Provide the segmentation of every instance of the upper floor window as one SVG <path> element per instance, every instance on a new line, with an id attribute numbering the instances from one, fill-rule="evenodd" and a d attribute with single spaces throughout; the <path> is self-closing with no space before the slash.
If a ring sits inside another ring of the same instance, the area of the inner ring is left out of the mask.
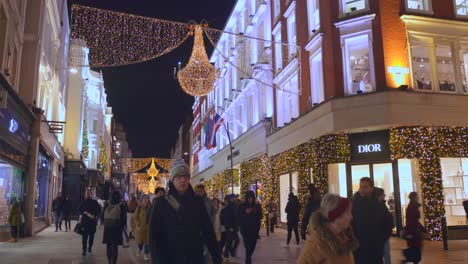
<path id="1" fill-rule="evenodd" d="M 415 89 L 422 91 L 429 91 L 452 92 L 464 93 L 468 92 L 467 88 L 468 64 L 468 46 L 461 42 L 455 41 L 456 42 L 439 41 L 436 39 L 427 37 L 411 36 L 410 38 L 412 71 L 412 77 Z"/>
<path id="2" fill-rule="evenodd" d="M 281 30 L 281 24 L 278 24 L 277 29 L 274 30 L 273 35 L 274 35 L 275 49 L 274 55 L 275 57 L 275 62 L 276 70 L 278 70 L 282 69 L 282 49 Z"/>
<path id="3" fill-rule="evenodd" d="M 411 10 L 424 11 L 432 11 L 431 0 L 407 0 L 407 9 Z"/>
<path id="4" fill-rule="evenodd" d="M 368 0 L 340 0 L 341 6 L 341 11 L 342 15 L 347 15 L 356 12 L 363 11 L 369 9 L 369 7 Z"/>
<path id="5" fill-rule="evenodd" d="M 343 56 L 344 68 L 345 82 L 347 89 L 347 94 L 350 95 L 374 91 L 373 68 L 372 46 L 371 43 L 370 32 L 364 32 L 358 35 L 344 36 L 342 37 L 343 49 Z"/>
<path id="6" fill-rule="evenodd" d="M 295 74 L 280 87 L 282 88 L 277 90 L 277 127 L 281 127 L 290 122 L 293 118 L 297 118 L 299 115 L 299 99 L 298 90 L 299 92 L 298 76 L 299 75 Z"/>
<path id="7" fill-rule="evenodd" d="M 309 35 L 311 35 L 320 28 L 320 19 L 319 4 L 319 0 L 308 0 L 307 3 L 308 21 L 309 31 Z"/>
<path id="8" fill-rule="evenodd" d="M 311 103 L 314 105 L 320 103 L 324 101 L 324 87 L 323 70 L 323 66 L 322 51 L 320 47 L 315 53 L 310 56 L 310 61 L 311 83 Z"/>
<path id="9" fill-rule="evenodd" d="M 468 0 L 455 0 L 455 7 L 456 15 L 459 16 L 468 16 Z"/>
<path id="10" fill-rule="evenodd" d="M 274 18 L 275 20 L 279 17 L 280 9 L 280 0 L 274 0 L 274 5 L 273 7 L 274 11 L 273 9 L 274 14 Z"/>
<path id="11" fill-rule="evenodd" d="M 296 26 L 295 5 L 295 1 L 288 9 L 285 14 L 285 16 L 287 20 L 287 28 L 288 48 L 288 53 L 289 58 L 291 58 L 295 56 L 296 52 L 296 45 L 295 47 L 297 37 L 296 30 Z"/>

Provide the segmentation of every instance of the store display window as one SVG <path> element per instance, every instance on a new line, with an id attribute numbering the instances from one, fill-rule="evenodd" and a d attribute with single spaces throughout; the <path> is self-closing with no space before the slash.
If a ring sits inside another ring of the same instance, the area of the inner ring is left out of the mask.
<path id="1" fill-rule="evenodd" d="M 463 201 L 468 200 L 468 158 L 440 158 L 442 174 L 444 197 L 444 202 L 448 226 L 463 225 L 467 225 L 468 223 L 463 205 Z"/>
<path id="2" fill-rule="evenodd" d="M 285 212 L 285 210 L 288 200 L 288 196 L 291 192 L 295 194 L 296 196 L 298 193 L 298 173 L 296 172 L 292 172 L 294 173 L 290 173 L 284 174 L 279 177 L 280 185 L 280 221 L 284 223 L 288 222 L 287 221 L 287 216 Z"/>
<path id="3" fill-rule="evenodd" d="M 328 175 L 329 179 L 328 184 L 328 192 L 336 194 L 338 194 L 343 197 L 347 197 L 347 187 L 346 168 L 346 164 L 344 163 L 337 163 L 335 164 L 329 164 L 328 167 Z"/>
<path id="4" fill-rule="evenodd" d="M 39 157 L 37 167 L 37 173 L 35 186 L 34 209 L 34 218 L 37 220 L 44 220 L 47 216 L 48 196 L 49 192 L 48 187 L 49 189 L 49 180 L 51 176 L 51 172 L 52 166 L 50 161 L 46 155 L 41 151 L 39 151 Z"/>
<path id="5" fill-rule="evenodd" d="M 23 191 L 23 175 L 22 171 L 0 160 L 0 226 L 4 226 L 8 225 L 9 206 L 13 198 L 14 199 L 22 199 Z"/>

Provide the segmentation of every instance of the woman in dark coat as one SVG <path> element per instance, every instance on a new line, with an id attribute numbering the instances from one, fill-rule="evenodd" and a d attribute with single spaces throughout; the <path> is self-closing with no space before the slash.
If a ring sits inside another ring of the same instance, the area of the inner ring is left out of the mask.
<path id="1" fill-rule="evenodd" d="M 62 211 L 62 213 L 63 219 L 65 223 L 65 231 L 71 230 L 71 222 L 72 204 L 71 200 L 69 195 L 68 194 L 63 202 Z"/>
<path id="2" fill-rule="evenodd" d="M 418 196 L 416 192 L 411 192 L 409 195 L 410 202 L 406 210 L 406 216 L 405 237 L 404 237 L 407 241 L 408 248 L 404 250 L 404 255 L 406 258 L 406 262 L 419 263 L 421 260 L 421 251 L 423 243 L 423 234 L 425 233 L 425 229 L 419 221 L 420 217 L 420 213 L 419 209 L 421 205 L 418 200 Z"/>
<path id="3" fill-rule="evenodd" d="M 299 236 L 298 227 L 300 208 L 301 206 L 299 201 L 297 197 L 292 193 L 290 193 L 287 205 L 285 209 L 285 211 L 287 215 L 287 225 L 288 229 L 287 240 L 287 245 L 289 245 L 291 239 L 292 233 L 293 229 L 294 231 L 297 244 L 299 244 Z"/>
<path id="4" fill-rule="evenodd" d="M 108 264 L 116 264 L 118 255 L 118 246 L 123 244 L 123 237 L 122 235 L 123 229 L 126 224 L 126 216 L 127 214 L 125 205 L 121 202 L 121 196 L 119 191 L 114 191 L 111 196 L 111 200 L 108 202 L 106 204 L 103 211 L 104 226 L 103 243 L 107 245 L 106 251 L 108 260 Z"/>
<path id="5" fill-rule="evenodd" d="M 309 223 L 309 220 L 311 216 L 314 212 L 320 208 L 321 197 L 320 192 L 315 186 L 314 184 L 309 184 L 308 188 L 309 192 L 309 196 L 307 200 L 307 202 L 304 209 L 304 213 L 302 218 L 301 231 L 301 239 L 306 240 L 307 227 Z"/>
<path id="6" fill-rule="evenodd" d="M 246 264 L 252 264 L 252 256 L 255 249 L 257 240 L 259 236 L 259 232 L 261 224 L 262 214 L 262 210 L 260 205 L 255 202 L 255 195 L 253 191 L 247 191 L 245 195 L 245 202 L 241 205 L 239 210 L 240 218 L 240 230 L 243 237 L 244 243 L 246 250 Z"/>
<path id="7" fill-rule="evenodd" d="M 83 255 L 86 255 L 86 249 L 88 249 L 88 252 L 91 253 L 94 240 L 94 234 L 96 233 L 97 219 L 101 212 L 101 209 L 99 205 L 96 200 L 92 199 L 92 194 L 91 190 L 86 192 L 87 197 L 82 203 L 79 208 L 80 216 L 80 220 L 79 220 L 81 224 L 84 229 L 82 233 L 82 243 Z"/>

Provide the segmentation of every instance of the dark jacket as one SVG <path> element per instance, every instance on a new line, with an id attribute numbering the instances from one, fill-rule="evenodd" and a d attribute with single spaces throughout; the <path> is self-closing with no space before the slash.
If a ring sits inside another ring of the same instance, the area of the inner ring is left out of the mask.
<path id="1" fill-rule="evenodd" d="M 290 197 L 286 206 L 285 211 L 287 215 L 287 223 L 290 225 L 294 225 L 298 223 L 299 219 L 299 215 L 301 206 L 299 201 L 297 197 L 295 196 L 290 196 Z"/>
<path id="2" fill-rule="evenodd" d="M 101 209 L 97 201 L 93 199 L 89 198 L 85 199 L 79 207 L 79 211 L 81 215 L 81 223 L 84 227 L 84 232 L 88 234 L 94 234 L 96 231 L 97 220 L 97 216 L 99 216 L 101 212 Z M 94 217 L 90 217 L 84 214 L 85 211 L 92 215 Z"/>
<path id="3" fill-rule="evenodd" d="M 179 195 L 175 189 L 174 185 L 170 181 L 168 195 L 157 199 L 152 212 L 149 227 L 151 255 L 152 263 L 163 264 L 195 264 L 204 263 L 204 244 L 207 247 L 212 257 L 214 264 L 218 264 L 222 262 L 221 253 L 215 235 L 213 226 L 201 197 L 195 196 L 191 185 L 184 195 Z"/>
<path id="4" fill-rule="evenodd" d="M 54 199 L 52 203 L 52 211 L 56 213 L 62 213 L 63 206 L 64 200 L 62 197 L 58 197 Z"/>
<path id="5" fill-rule="evenodd" d="M 239 210 L 240 230 L 242 234 L 254 234 L 252 233 L 258 234 L 261 224 L 262 214 L 262 210 L 260 205 L 256 203 L 250 204 L 246 201 L 240 206 Z"/>
<path id="6" fill-rule="evenodd" d="M 115 205 L 119 205 L 120 207 L 120 225 L 114 226 L 107 226 L 104 217 L 104 213 L 103 215 L 104 223 L 103 243 L 106 244 L 113 244 L 122 245 L 123 243 L 123 238 L 122 234 L 124 226 L 126 225 L 127 219 L 127 212 L 125 204 L 120 201 L 111 201 L 110 203 L 108 202 L 107 201 L 104 207 L 103 212 L 105 212 L 107 207 L 109 206 L 109 204 Z"/>
<path id="7" fill-rule="evenodd" d="M 231 201 L 229 201 L 227 205 L 223 208 L 220 215 L 221 221 L 221 226 L 222 224 L 227 232 L 230 229 L 238 230 L 238 224 L 237 209 L 235 204 Z"/>
<path id="8" fill-rule="evenodd" d="M 419 209 L 421 204 L 414 202 L 410 202 L 406 210 L 405 237 L 407 240 L 408 247 L 413 248 L 422 248 L 423 240 L 423 234 L 425 231 L 425 229 L 418 220 L 421 218 Z"/>
<path id="9" fill-rule="evenodd" d="M 72 203 L 71 199 L 64 199 L 63 202 L 62 210 L 62 214 L 64 218 L 64 220 L 69 220 L 70 217 L 72 212 Z"/>
<path id="10" fill-rule="evenodd" d="M 387 209 L 385 213 L 384 224 L 384 238 L 385 242 L 387 240 L 391 237 L 393 228 L 395 227 L 394 218 L 393 216 L 388 209 L 388 208 L 386 205 L 386 201 L 384 200 L 380 202 L 387 208 Z"/>
<path id="11" fill-rule="evenodd" d="M 362 263 L 374 263 L 378 264 L 383 262 L 383 251 L 386 234 L 392 230 L 386 230 L 389 228 L 386 224 L 386 217 L 388 212 L 388 208 L 374 197 L 363 197 L 358 193 L 356 193 L 353 198 L 352 214 L 353 218 L 352 224 L 356 237 L 358 240 L 360 245 L 359 249 L 355 252 L 355 259 L 357 264 Z"/>
<path id="12" fill-rule="evenodd" d="M 310 196 L 304 209 L 304 213 L 302 219 L 301 232 L 301 236 L 305 241 L 306 237 L 307 227 L 309 223 L 311 215 L 320 208 L 320 204 L 321 200 L 319 199 L 315 199 L 311 196 Z"/>

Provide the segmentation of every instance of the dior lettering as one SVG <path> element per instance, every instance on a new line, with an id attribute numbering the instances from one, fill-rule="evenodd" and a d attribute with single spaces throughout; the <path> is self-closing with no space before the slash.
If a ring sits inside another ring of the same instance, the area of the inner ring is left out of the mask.
<path id="1" fill-rule="evenodd" d="M 381 144 L 369 144 L 365 145 L 358 145 L 358 153 L 371 153 L 380 152 L 382 151 L 381 146 Z"/>

